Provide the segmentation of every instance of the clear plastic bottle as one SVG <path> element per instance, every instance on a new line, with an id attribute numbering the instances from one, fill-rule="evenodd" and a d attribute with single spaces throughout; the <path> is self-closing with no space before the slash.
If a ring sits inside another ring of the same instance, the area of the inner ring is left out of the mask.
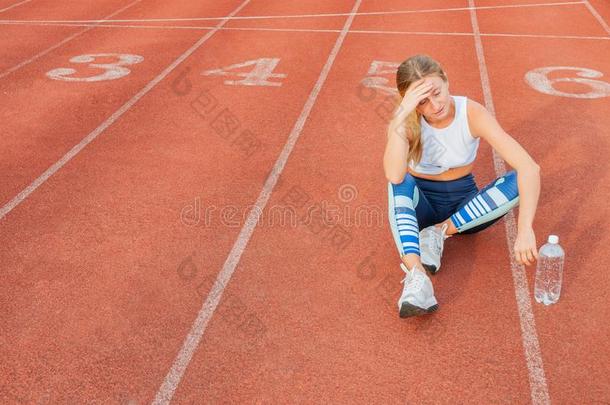
<path id="1" fill-rule="evenodd" d="M 563 249 L 559 244 L 559 237 L 556 235 L 550 235 L 546 244 L 541 247 L 539 251 L 539 256 L 536 270 L 534 295 L 537 302 L 549 305 L 557 302 L 559 298 L 561 290 L 563 271 L 563 267 L 565 254 Z"/>

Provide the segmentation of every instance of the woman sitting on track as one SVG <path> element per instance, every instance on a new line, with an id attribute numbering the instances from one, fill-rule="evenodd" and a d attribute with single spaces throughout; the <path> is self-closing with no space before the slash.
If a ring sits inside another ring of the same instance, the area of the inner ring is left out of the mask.
<path id="1" fill-rule="evenodd" d="M 450 95 L 448 79 L 438 62 L 425 55 L 416 55 L 402 62 L 397 71 L 397 87 L 402 99 L 389 125 L 387 143 L 384 155 L 384 170 L 388 180 L 389 218 L 392 233 L 402 261 L 401 266 L 406 275 L 402 294 L 398 303 L 401 318 L 431 312 L 438 308 L 431 281 L 424 269 L 433 274 L 438 272 L 445 239 L 456 233 L 476 233 L 492 225 L 518 204 L 521 197 L 516 240 L 514 247 L 517 263 L 530 265 L 538 256 L 534 231 L 532 225 L 539 197 L 540 183 L 539 167 L 521 145 L 505 132 L 484 106 L 466 97 Z M 515 169 L 498 178 L 479 191 L 471 173 L 474 165 L 480 138 L 484 139 Z"/>

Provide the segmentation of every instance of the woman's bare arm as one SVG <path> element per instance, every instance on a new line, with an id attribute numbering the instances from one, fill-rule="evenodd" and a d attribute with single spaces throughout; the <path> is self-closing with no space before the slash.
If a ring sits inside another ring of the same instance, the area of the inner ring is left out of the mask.
<path id="1" fill-rule="evenodd" d="M 479 136 L 487 141 L 517 173 L 519 197 L 519 203 L 518 232 L 515 244 L 515 256 L 519 264 L 530 264 L 537 256 L 537 252 L 533 227 L 533 222 L 538 202 L 540 191 L 540 167 L 521 145 L 512 137 L 504 131 L 492 114 L 484 106 L 469 99 L 468 104 L 468 115 L 471 130 L 474 136 Z"/>

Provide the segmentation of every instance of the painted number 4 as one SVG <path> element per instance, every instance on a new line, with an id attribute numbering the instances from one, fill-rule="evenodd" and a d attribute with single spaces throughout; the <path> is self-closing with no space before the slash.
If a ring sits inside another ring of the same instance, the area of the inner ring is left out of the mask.
<path id="1" fill-rule="evenodd" d="M 235 76 L 242 77 L 242 80 L 225 80 L 224 83 L 230 85 L 263 86 L 281 86 L 282 82 L 269 81 L 270 78 L 285 78 L 288 74 L 272 73 L 280 60 L 279 58 L 258 58 L 260 59 L 251 60 L 241 63 L 235 64 L 218 69 L 207 70 L 201 73 L 207 76 Z M 234 70 L 252 66 L 250 72 L 237 72 Z"/>
<path id="2" fill-rule="evenodd" d="M 119 79 L 127 75 L 132 71 L 124 66 L 132 65 L 140 63 L 145 59 L 142 56 L 129 54 L 122 54 L 107 53 L 103 54 L 90 54 L 77 56 L 70 59 L 70 63 L 88 64 L 88 67 L 95 69 L 103 69 L 102 73 L 93 76 L 83 77 L 74 76 L 78 70 L 71 68 L 58 68 L 50 71 L 45 75 L 54 80 L 58 80 L 76 82 L 94 82 Z M 104 59 L 107 63 L 92 63 L 97 60 Z M 111 59 L 115 59 L 114 63 Z"/>

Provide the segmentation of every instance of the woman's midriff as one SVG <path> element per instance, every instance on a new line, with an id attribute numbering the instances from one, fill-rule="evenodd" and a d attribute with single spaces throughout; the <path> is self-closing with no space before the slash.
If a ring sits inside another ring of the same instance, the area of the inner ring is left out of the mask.
<path id="1" fill-rule="evenodd" d="M 471 164 L 455 168 L 452 168 L 442 173 L 436 175 L 422 174 L 415 171 L 408 167 L 408 172 L 415 177 L 431 180 L 438 181 L 449 181 L 457 179 L 465 176 L 472 172 L 474 166 L 474 162 Z"/>

